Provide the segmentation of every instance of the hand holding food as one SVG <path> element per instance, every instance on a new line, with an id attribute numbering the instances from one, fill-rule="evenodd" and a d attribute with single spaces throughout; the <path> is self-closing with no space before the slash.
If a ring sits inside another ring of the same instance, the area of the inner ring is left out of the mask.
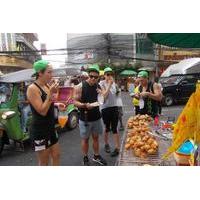
<path id="1" fill-rule="evenodd" d="M 87 103 L 86 106 L 87 109 L 90 110 L 94 108 L 95 107 L 91 105 L 93 104 Z"/>
<path id="2" fill-rule="evenodd" d="M 59 111 L 65 111 L 66 109 L 66 105 L 63 103 L 58 103 L 58 107 Z"/>
<path id="3" fill-rule="evenodd" d="M 50 95 L 51 95 L 57 91 L 59 84 L 59 82 L 54 80 L 50 83 L 52 84 L 49 84 L 49 89 Z"/>
<path id="4" fill-rule="evenodd" d="M 139 99 L 140 99 L 140 93 L 136 93 L 134 96 L 134 98 Z"/>
<path id="5" fill-rule="evenodd" d="M 139 94 L 141 95 L 140 96 L 144 98 L 148 97 L 149 96 L 149 92 L 143 92 Z"/>

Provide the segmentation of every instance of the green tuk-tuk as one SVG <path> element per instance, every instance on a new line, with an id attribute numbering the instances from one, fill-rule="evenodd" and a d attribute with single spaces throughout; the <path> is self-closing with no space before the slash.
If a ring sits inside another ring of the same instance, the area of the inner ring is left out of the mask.
<path id="1" fill-rule="evenodd" d="M 0 155 L 2 152 L 5 144 L 8 145 L 10 144 L 10 140 L 12 140 L 16 143 L 20 143 L 22 147 L 24 141 L 30 138 L 29 129 L 32 117 L 31 114 L 30 106 L 26 100 L 26 89 L 29 84 L 33 81 L 32 74 L 34 73 L 32 69 L 28 69 L 15 72 L 11 73 L 1 76 L 0 77 Z M 72 129 L 76 127 L 78 123 L 78 110 L 72 103 L 67 105 L 67 109 L 68 121 L 65 127 Z M 59 112 L 55 106 L 55 113 Z M 55 128 L 60 129 L 58 123 Z M 58 70 L 54 69 L 55 73 Z M 57 113 L 55 116 L 58 117 Z"/>

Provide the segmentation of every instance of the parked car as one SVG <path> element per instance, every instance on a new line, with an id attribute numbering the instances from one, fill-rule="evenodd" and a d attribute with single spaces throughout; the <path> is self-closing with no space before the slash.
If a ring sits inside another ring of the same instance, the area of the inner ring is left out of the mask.
<path id="1" fill-rule="evenodd" d="M 192 93 L 195 91 L 196 85 L 197 80 L 200 80 L 200 72 L 199 74 L 195 74 L 179 75 L 173 75 L 169 77 L 162 77 L 160 80 L 161 85 L 162 83 L 164 99 L 163 100 L 164 105 L 169 106 L 170 106 L 180 101 L 187 101 Z"/>

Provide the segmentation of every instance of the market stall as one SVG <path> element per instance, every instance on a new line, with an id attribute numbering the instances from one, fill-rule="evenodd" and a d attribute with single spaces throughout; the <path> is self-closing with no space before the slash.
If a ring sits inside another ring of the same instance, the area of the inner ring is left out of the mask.
<path id="1" fill-rule="evenodd" d="M 178 159 L 182 162 L 183 158 L 184 160 L 183 164 L 188 165 L 195 165 L 195 162 L 200 159 L 199 158 L 199 151 L 196 146 L 198 146 L 200 142 L 200 125 L 199 121 L 200 117 L 200 100 L 199 102 L 200 96 L 200 82 L 198 82 L 196 86 L 196 91 L 192 94 L 183 110 L 179 116 L 179 117 L 174 128 L 172 144 L 165 155 L 166 158 L 173 153 L 174 153 L 175 156 L 179 155 Z M 181 154 L 177 154 L 177 153 L 182 145 L 187 143 L 188 141 L 192 141 L 193 145 L 193 147 L 188 154 L 188 159 L 186 160 L 184 159 L 187 154 L 183 153 Z"/>
<path id="2" fill-rule="evenodd" d="M 174 158 L 172 156 L 167 159 L 164 159 L 163 156 L 166 152 L 169 147 L 170 147 L 172 139 L 172 122 L 167 121 L 169 120 L 162 121 L 158 124 L 154 121 L 147 115 L 137 115 L 128 119 L 127 123 L 127 127 L 124 133 L 121 146 L 120 153 L 117 163 L 117 165 L 124 166 L 140 166 L 144 165 L 163 166 L 176 165 Z"/>
<path id="3" fill-rule="evenodd" d="M 200 106 L 199 102 L 200 96 L 200 82 L 198 82 L 196 86 L 196 90 L 190 97 L 187 103 L 182 112 L 179 116 L 173 131 L 173 138 L 172 143 L 166 154 L 165 153 L 164 158 L 168 158 L 169 156 L 173 154 L 177 164 L 180 165 L 200 165 L 200 125 L 199 121 L 200 117 Z M 198 33 L 151 33 L 147 35 L 152 41 L 158 44 L 173 47 L 194 49 L 195 48 L 200 48 L 200 34 Z M 199 62 L 198 58 L 191 60 L 194 61 L 195 66 L 192 71 L 193 72 L 199 69 Z M 184 73 L 188 71 L 188 69 L 182 66 L 181 62 L 177 65 L 180 67 L 175 66 L 176 71 L 179 68 Z M 190 74 L 191 72 L 192 66 L 189 66 Z"/>

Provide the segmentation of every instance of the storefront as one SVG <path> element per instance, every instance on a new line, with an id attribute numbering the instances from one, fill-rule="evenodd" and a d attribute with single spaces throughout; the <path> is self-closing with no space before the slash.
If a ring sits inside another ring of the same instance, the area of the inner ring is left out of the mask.
<path id="1" fill-rule="evenodd" d="M 166 48 L 160 48 L 159 55 L 159 60 L 168 61 L 168 62 L 159 63 L 158 68 L 159 66 L 159 75 L 161 75 L 169 66 L 169 65 L 177 63 L 182 60 L 184 59 L 191 58 L 200 57 L 200 51 L 194 50 L 191 51 L 187 50 L 177 50 L 172 48 L 168 48 L 164 47 Z"/>
<path id="2" fill-rule="evenodd" d="M 6 55 L 1 55 L 0 58 L 0 71 L 5 74 L 11 72 L 13 72 L 24 69 L 32 68 L 32 64 L 29 62 L 19 57 L 10 56 Z"/>

